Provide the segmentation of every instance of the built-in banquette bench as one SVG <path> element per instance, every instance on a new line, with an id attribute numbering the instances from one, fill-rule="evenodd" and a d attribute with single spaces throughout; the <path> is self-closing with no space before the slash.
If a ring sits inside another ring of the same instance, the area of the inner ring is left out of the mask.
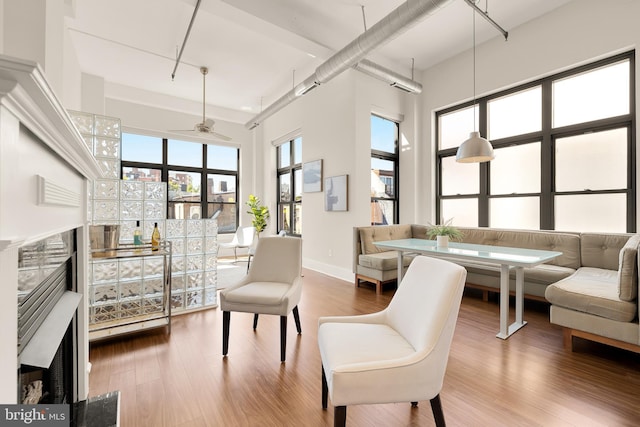
<path id="1" fill-rule="evenodd" d="M 571 233 L 551 231 L 533 231 L 459 227 L 464 234 L 463 242 L 470 243 L 560 251 L 563 255 L 547 263 L 533 268 L 524 269 L 524 290 L 526 298 L 548 301 L 552 304 L 550 314 L 551 322 L 564 327 L 565 346 L 571 349 L 572 337 L 576 336 L 640 352 L 640 327 L 638 323 L 638 247 L 640 235 L 601 233 Z M 427 226 L 413 224 L 399 225 L 354 227 L 353 241 L 353 269 L 357 287 L 362 280 L 374 283 L 378 294 L 385 283 L 394 282 L 397 277 L 397 252 L 380 250 L 373 242 L 409 238 L 426 238 Z M 475 262 L 457 262 L 467 267 L 467 286 L 482 289 L 485 298 L 489 292 L 500 291 L 500 266 Z M 515 273 L 511 272 L 510 289 L 515 290 Z M 411 256 L 404 256 L 406 265 L 411 262 Z"/>
<path id="2" fill-rule="evenodd" d="M 580 267 L 580 235 L 576 233 L 562 233 L 550 231 L 531 231 L 482 228 L 460 228 L 464 235 L 461 241 L 467 243 L 549 250 L 562 252 L 561 256 L 545 264 L 532 268 L 525 269 L 524 281 L 524 291 L 527 298 L 543 300 L 546 287 L 550 284 L 570 276 Z M 426 239 L 427 226 L 412 224 L 404 225 L 354 227 L 354 253 L 353 266 L 357 286 L 361 280 L 375 283 L 378 294 L 385 283 L 395 282 L 397 275 L 397 252 L 380 249 L 373 243 L 380 241 L 413 238 Z M 500 291 L 500 266 L 481 262 L 456 260 L 467 268 L 467 286 L 482 289 L 485 293 Z M 515 291 L 515 271 L 511 275 L 511 288 Z M 406 256 L 404 261 L 407 265 L 412 261 L 412 256 Z M 624 245 L 625 237 L 616 250 Z"/>

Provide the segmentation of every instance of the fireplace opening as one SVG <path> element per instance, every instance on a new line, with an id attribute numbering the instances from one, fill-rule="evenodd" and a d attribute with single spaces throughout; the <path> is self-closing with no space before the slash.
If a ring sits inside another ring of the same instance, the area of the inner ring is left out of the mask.
<path id="1" fill-rule="evenodd" d="M 77 287 L 76 244 L 76 230 L 70 230 L 29 245 L 19 248 L 18 327 L 18 402 L 24 404 L 68 404 L 76 401 L 78 376 L 78 332 L 77 307 L 81 296 L 75 292 Z"/>
<path id="2" fill-rule="evenodd" d="M 47 368 L 43 368 L 26 365 L 21 365 L 19 378 L 20 384 L 20 398 L 19 402 L 23 404 L 65 404 L 73 402 L 73 348 L 72 329 L 71 324 L 53 359 L 51 365 Z"/>

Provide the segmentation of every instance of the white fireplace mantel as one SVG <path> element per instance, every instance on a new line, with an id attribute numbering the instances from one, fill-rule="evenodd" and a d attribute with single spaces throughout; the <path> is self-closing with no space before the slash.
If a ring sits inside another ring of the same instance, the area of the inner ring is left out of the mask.
<path id="1" fill-rule="evenodd" d="M 65 230 L 78 229 L 78 293 L 85 294 L 79 306 L 78 327 L 80 331 L 79 360 L 80 369 L 78 398 L 85 398 L 88 391 L 88 347 L 86 286 L 87 244 L 87 206 L 89 182 L 102 176 L 100 167 L 67 113 L 47 82 L 44 73 L 36 63 L 0 55 L 0 325 L 0 403 L 7 404 L 16 403 L 18 359 L 17 354 L 17 286 L 18 247 L 24 243 L 33 242 Z M 62 193 L 62 198 L 56 198 L 55 192 Z"/>

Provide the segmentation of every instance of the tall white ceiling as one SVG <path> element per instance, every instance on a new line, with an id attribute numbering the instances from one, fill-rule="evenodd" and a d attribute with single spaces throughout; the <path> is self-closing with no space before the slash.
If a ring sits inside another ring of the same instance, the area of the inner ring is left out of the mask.
<path id="1" fill-rule="evenodd" d="M 171 76 L 197 0 L 74 0 L 75 8 L 67 22 L 82 72 L 104 77 L 106 97 L 173 108 L 191 109 L 190 113 L 201 114 L 202 84 L 201 65 L 210 68 L 206 80 L 207 116 L 239 122 L 244 122 L 306 78 L 323 62 L 363 32 L 365 23 L 369 28 L 405 1 L 396 0 L 202 0 L 173 82 Z M 473 11 L 464 0 L 455 0 L 450 4 L 371 53 L 368 59 L 407 76 L 411 75 L 412 57 L 417 72 L 471 48 Z M 571 0 L 479 0 L 477 4 L 507 31 L 565 4 Z M 476 16 L 476 43 L 503 36 L 481 17 Z M 189 102 L 176 102 L 175 97 Z"/>

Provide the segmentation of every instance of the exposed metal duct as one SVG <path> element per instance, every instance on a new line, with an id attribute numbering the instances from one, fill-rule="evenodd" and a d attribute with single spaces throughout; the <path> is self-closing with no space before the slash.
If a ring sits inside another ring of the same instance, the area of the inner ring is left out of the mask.
<path id="1" fill-rule="evenodd" d="M 414 93 L 422 93 L 422 85 L 418 82 L 370 61 L 366 59 L 363 59 L 354 66 L 355 69 L 371 76 L 387 82 L 392 86 L 407 92 Z"/>
<path id="2" fill-rule="evenodd" d="M 280 98 L 244 125 L 249 129 L 253 129 L 266 119 L 290 103 L 298 97 L 303 95 L 317 86 L 330 80 L 360 62 L 369 52 L 396 37 L 427 16 L 433 14 L 440 8 L 445 6 L 454 0 L 408 0 L 394 10 L 365 32 L 331 57 L 317 68 L 314 73 L 289 92 Z"/>

